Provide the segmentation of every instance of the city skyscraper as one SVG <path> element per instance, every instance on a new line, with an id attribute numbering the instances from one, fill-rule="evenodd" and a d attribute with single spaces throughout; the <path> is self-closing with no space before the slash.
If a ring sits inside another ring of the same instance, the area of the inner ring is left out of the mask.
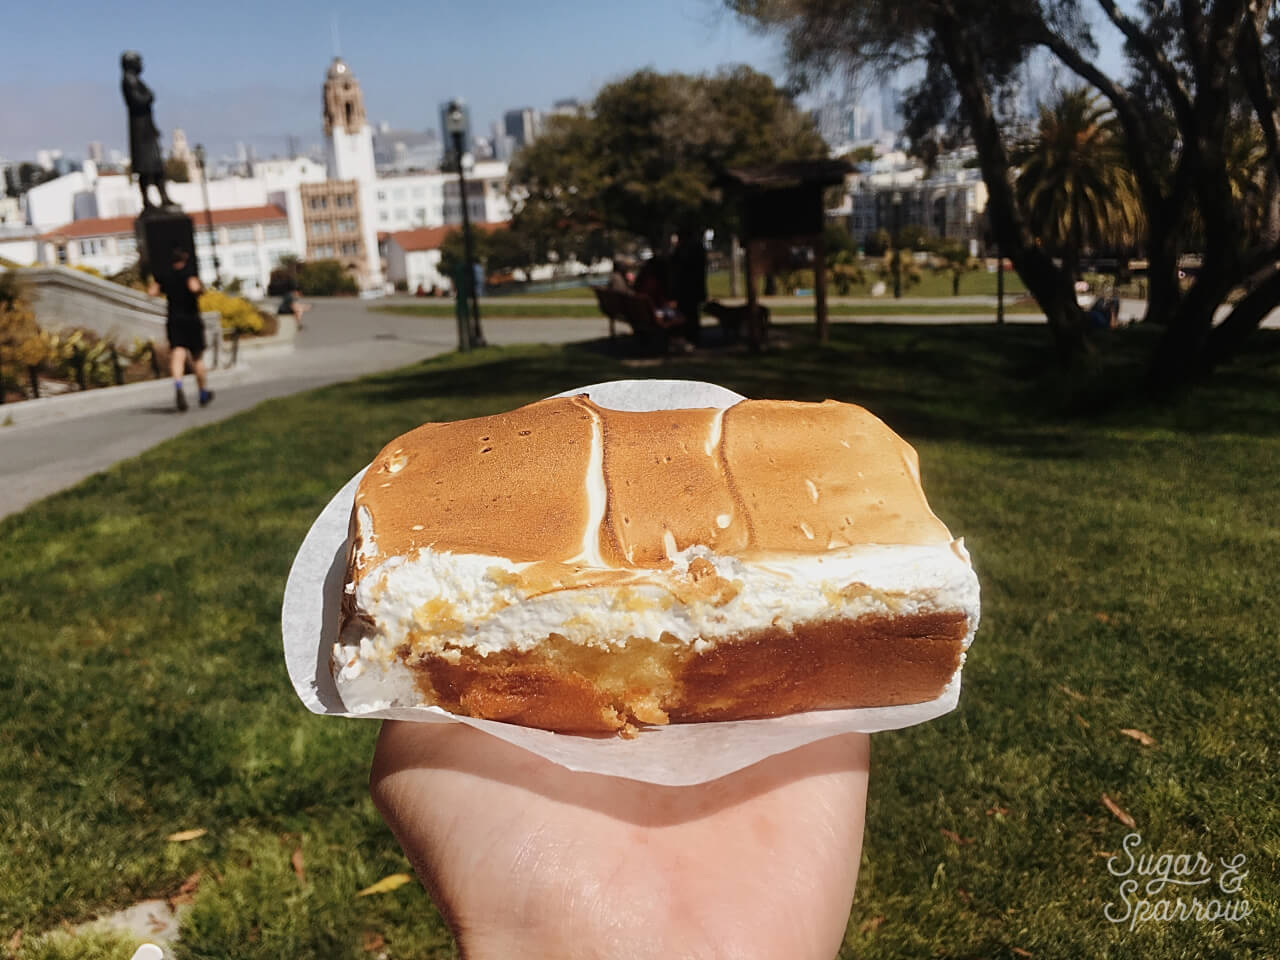
<path id="1" fill-rule="evenodd" d="M 507 111 L 504 116 L 504 130 L 506 135 L 512 138 L 516 147 L 529 146 L 537 137 L 540 129 L 541 119 L 539 112 L 531 107 L 526 107 Z"/>

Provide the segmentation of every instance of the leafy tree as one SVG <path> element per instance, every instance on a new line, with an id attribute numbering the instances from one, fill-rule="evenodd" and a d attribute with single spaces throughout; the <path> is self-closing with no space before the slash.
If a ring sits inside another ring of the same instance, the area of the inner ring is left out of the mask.
<path id="1" fill-rule="evenodd" d="M 1280 300 L 1280 16 L 1275 4 L 1222 0 L 1142 0 L 1122 7 L 1114 0 L 1097 0 L 1087 8 L 1078 0 L 921 0 L 906 6 L 881 0 L 725 0 L 730 7 L 760 23 L 784 30 L 799 81 L 836 65 L 882 70 L 918 63 L 921 79 L 906 101 L 907 131 L 916 153 L 928 160 L 963 137 L 973 141 L 989 196 L 987 215 L 995 237 L 1045 314 L 1058 348 L 1068 356 L 1086 348 L 1082 313 L 1075 304 L 1072 279 L 1041 243 L 1014 190 L 1013 128 L 1017 118 L 1007 110 L 1019 67 L 1036 51 L 1045 51 L 1099 93 L 1113 109 L 1142 205 L 1150 288 L 1147 318 L 1167 325 L 1152 363 L 1151 384 L 1161 390 L 1188 384 L 1231 356 Z M 1098 14 L 1125 37 L 1131 73 L 1127 82 L 1106 74 L 1097 64 L 1090 12 Z M 1179 282 L 1179 258 L 1187 252 L 1202 252 L 1203 264 L 1189 285 Z M 1260 143 L 1263 162 L 1246 171 L 1238 166 L 1242 139 Z M 1242 290 L 1223 323 L 1214 325 L 1215 310 Z"/>
<path id="2" fill-rule="evenodd" d="M 722 231 L 734 226 L 716 188 L 716 179 L 725 169 L 825 156 L 825 148 L 812 123 L 766 75 L 743 67 L 705 77 L 643 70 L 602 88 L 588 111 L 574 117 L 557 118 L 537 141 L 518 155 L 512 166 L 513 230 L 528 237 L 536 253 L 574 253 L 582 259 L 611 252 L 623 238 L 639 238 L 656 250 L 666 249 L 671 234 L 683 226 L 710 226 Z"/>
<path id="3" fill-rule="evenodd" d="M 1081 88 L 1064 92 L 1053 105 L 1042 107 L 1036 135 L 1018 147 L 1013 155 L 1019 168 L 1014 190 L 1029 222 L 1037 224 L 1043 246 L 1062 259 L 1069 276 L 1077 276 L 1080 255 L 1087 250 L 1132 248 L 1141 229 L 1141 207 L 1134 178 L 1128 167 L 1121 135 L 1112 113 L 1096 94 Z"/>
<path id="4" fill-rule="evenodd" d="M 527 270 L 536 263 L 533 245 L 526 237 L 508 227 L 502 227 L 493 230 L 485 236 L 486 255 L 483 261 L 487 272 L 491 273 L 504 272 L 515 270 Z"/>
<path id="5" fill-rule="evenodd" d="M 190 182 L 190 176 L 187 163 L 181 158 L 176 156 L 170 155 L 165 161 L 164 167 L 166 179 L 171 182 Z"/>
<path id="6" fill-rule="evenodd" d="M 339 261 L 331 259 L 323 259 L 304 263 L 299 266 L 297 277 L 298 291 L 305 295 L 318 296 L 353 295 L 359 292 L 356 281 Z"/>
<path id="7" fill-rule="evenodd" d="M 977 269 L 977 263 L 970 255 L 968 245 L 960 240 L 959 242 L 944 242 L 936 245 L 933 252 L 940 262 L 940 266 L 935 268 L 941 273 L 949 274 L 952 282 L 952 296 L 958 296 L 960 292 L 960 282 L 964 274 Z"/>

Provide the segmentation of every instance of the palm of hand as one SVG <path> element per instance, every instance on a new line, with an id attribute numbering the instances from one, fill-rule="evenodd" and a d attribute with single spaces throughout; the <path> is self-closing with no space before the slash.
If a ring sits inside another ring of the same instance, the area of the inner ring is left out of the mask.
<path id="1" fill-rule="evenodd" d="M 463 725 L 387 722 L 379 739 L 371 779 L 374 800 L 453 929 L 466 957 L 602 957 L 830 958 L 836 953 L 847 923 L 860 854 L 869 747 L 864 734 L 833 738 L 775 757 L 712 783 L 676 788 L 572 772 Z"/>

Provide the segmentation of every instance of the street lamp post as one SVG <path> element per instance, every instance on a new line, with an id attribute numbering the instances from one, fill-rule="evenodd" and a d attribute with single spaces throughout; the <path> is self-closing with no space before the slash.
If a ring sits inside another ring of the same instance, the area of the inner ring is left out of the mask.
<path id="1" fill-rule="evenodd" d="M 893 277 L 895 298 L 901 298 L 901 275 L 902 269 L 900 245 L 900 236 L 902 227 L 901 220 L 901 208 L 903 200 L 902 192 L 895 190 L 892 196 L 892 200 L 894 215 L 894 234 L 892 240 L 893 252 L 892 250 L 890 267 Z"/>
<path id="2" fill-rule="evenodd" d="M 485 346 L 485 341 L 482 331 L 475 279 L 475 266 L 474 248 L 467 199 L 467 188 L 463 158 L 463 137 L 466 127 L 466 118 L 458 101 L 451 101 L 446 114 L 446 125 L 453 142 L 454 155 L 457 165 L 464 240 L 465 260 L 464 270 L 466 290 L 471 309 L 471 326 L 465 339 L 460 337 L 462 343 L 469 341 L 469 346 Z"/>
<path id="3" fill-rule="evenodd" d="M 197 144 L 194 151 L 200 175 L 205 212 L 207 230 L 210 236 L 214 273 L 213 289 L 221 289 L 220 264 L 216 244 L 216 235 L 213 224 L 209 200 L 205 162 L 205 150 L 202 144 Z"/>

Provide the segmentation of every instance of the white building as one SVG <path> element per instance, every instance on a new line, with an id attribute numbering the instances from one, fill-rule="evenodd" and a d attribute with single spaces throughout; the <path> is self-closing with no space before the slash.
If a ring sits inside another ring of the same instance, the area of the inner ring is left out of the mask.
<path id="1" fill-rule="evenodd" d="M 223 284 L 239 279 L 244 294 L 252 298 L 264 296 L 271 272 L 285 255 L 299 256 L 303 252 L 292 236 L 286 211 L 279 206 L 268 204 L 250 207 L 214 210 L 207 216 L 204 211 L 189 211 L 195 223 L 196 250 L 201 281 L 211 287 L 215 279 L 213 256 L 215 239 Z M 133 216 L 105 218 L 80 218 L 39 236 L 39 258 L 44 264 L 88 267 L 108 276 L 131 266 L 138 258 Z M 212 236 L 207 223 L 211 217 L 213 229 Z"/>
<path id="2" fill-rule="evenodd" d="M 966 242 L 975 255 L 981 244 L 987 191 L 978 169 L 964 166 L 965 154 L 943 160 L 934 174 L 926 177 L 925 169 L 898 152 L 879 157 L 869 168 L 851 176 L 844 208 L 833 213 L 847 213 L 854 242 L 863 245 L 867 237 L 882 229 L 892 233 L 906 226 L 920 226 L 929 236 Z"/>
<path id="3" fill-rule="evenodd" d="M 434 287 L 449 291 L 452 287 L 452 279 L 440 272 L 441 246 L 445 237 L 457 227 L 451 225 L 430 227 L 393 232 L 386 236 L 385 244 L 388 281 L 415 293 L 419 288 L 429 292 Z M 486 232 L 508 226 L 505 222 L 481 222 L 472 224 L 476 230 Z"/>

